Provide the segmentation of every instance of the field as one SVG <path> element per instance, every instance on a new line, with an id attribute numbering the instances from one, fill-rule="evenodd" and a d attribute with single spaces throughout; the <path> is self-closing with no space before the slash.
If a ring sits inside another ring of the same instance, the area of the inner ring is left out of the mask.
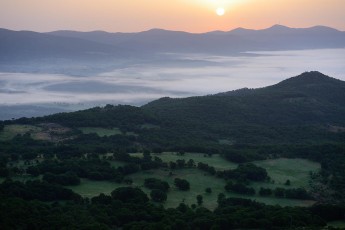
<path id="1" fill-rule="evenodd" d="M 42 128 L 36 126 L 26 125 L 6 125 L 4 128 L 4 130 L 0 132 L 0 140 L 4 141 L 9 140 L 13 138 L 17 135 L 19 134 L 22 135 L 26 133 L 30 133 L 30 134 L 34 133 L 38 133 L 42 131 Z"/>
<path id="2" fill-rule="evenodd" d="M 57 124 L 51 123 L 43 123 L 36 126 L 28 125 L 7 125 L 5 126 L 3 131 L 0 132 L 0 141 L 4 141 L 9 140 L 13 138 L 17 135 L 22 135 L 28 133 L 29 133 L 31 137 L 35 140 L 40 140 L 57 142 L 66 138 L 65 134 L 71 130 L 70 128 L 67 128 Z"/>
<path id="3" fill-rule="evenodd" d="M 301 159 L 291 159 L 282 158 L 278 159 L 269 160 L 253 162 L 258 166 L 265 168 L 273 181 L 274 179 L 274 186 L 284 186 L 285 181 L 289 179 L 292 185 L 288 187 L 301 187 L 308 188 L 309 174 L 311 172 L 315 172 L 321 170 L 321 164 L 307 160 Z"/>
<path id="4" fill-rule="evenodd" d="M 114 135 L 123 134 L 118 128 L 112 128 L 106 129 L 106 128 L 88 127 L 82 127 L 78 129 L 82 131 L 82 133 L 86 134 L 95 133 L 99 136 L 102 137 L 106 136 L 110 136 Z"/>
<path id="5" fill-rule="evenodd" d="M 138 172 L 129 176 L 133 181 L 132 186 L 140 188 L 149 195 L 150 190 L 143 187 L 144 180 L 151 177 L 160 179 L 168 182 L 171 188 L 168 194 L 168 199 L 165 203 L 165 207 L 176 207 L 179 203 L 184 202 L 189 205 L 196 204 L 196 195 L 203 195 L 203 206 L 210 209 L 214 209 L 217 205 L 217 195 L 222 192 L 228 197 L 233 197 L 248 198 L 271 205 L 292 206 L 311 206 L 315 201 L 304 200 L 284 199 L 272 197 L 262 197 L 258 195 L 249 196 L 226 192 L 224 188 L 226 183 L 224 179 L 217 178 L 195 168 L 189 168 L 187 169 L 177 169 L 173 170 L 167 169 L 161 169 Z M 281 159 L 258 161 L 254 163 L 265 168 L 275 183 L 268 182 L 252 183 L 251 186 L 258 192 L 260 187 L 274 188 L 277 187 L 303 187 L 308 188 L 308 178 L 310 170 L 314 172 L 320 170 L 320 165 L 311 161 L 300 159 L 289 159 L 281 158 Z M 207 157 L 202 154 L 187 153 L 183 156 L 180 156 L 175 153 L 165 153 L 156 155 L 166 162 L 175 161 L 178 159 L 184 159 L 187 161 L 192 158 L 195 162 L 203 162 L 213 166 L 218 170 L 231 169 L 236 168 L 236 164 L 226 161 L 218 155 Z M 70 186 L 70 188 L 83 196 L 92 197 L 102 193 L 109 194 L 116 188 L 127 185 L 110 182 L 102 182 L 86 180 L 83 179 L 79 186 Z M 189 191 L 180 191 L 175 188 L 173 182 L 176 177 L 185 179 L 190 182 L 191 188 Z M 291 180 L 291 186 L 284 186 L 286 179 Z M 208 187 L 212 188 L 212 193 L 208 194 L 204 191 Z M 122 164 L 118 162 L 112 162 L 113 166 L 121 166 Z M 143 156 L 143 155 L 140 153 L 131 155 Z"/>
<path id="6" fill-rule="evenodd" d="M 123 187 L 125 185 L 116 183 L 105 181 L 94 181 L 86 179 L 81 179 L 81 181 L 80 185 L 76 186 L 66 186 L 66 187 L 71 189 L 75 192 L 83 196 L 83 197 L 87 197 L 91 198 L 100 194 L 101 193 L 108 194 L 108 195 L 115 189 L 119 187 Z"/>

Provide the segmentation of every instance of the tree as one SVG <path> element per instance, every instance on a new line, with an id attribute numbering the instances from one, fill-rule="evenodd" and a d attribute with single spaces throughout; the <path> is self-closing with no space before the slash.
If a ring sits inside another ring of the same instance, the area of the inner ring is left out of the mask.
<path id="1" fill-rule="evenodd" d="M 285 183 L 285 185 L 290 186 L 291 184 L 290 180 L 288 178 Z"/>
<path id="2" fill-rule="evenodd" d="M 185 152 L 181 150 L 181 152 L 180 150 L 177 154 L 180 156 L 184 156 L 185 154 Z"/>
<path id="3" fill-rule="evenodd" d="M 164 191 L 157 189 L 153 189 L 150 194 L 151 199 L 156 202 L 163 202 L 167 200 L 167 193 Z"/>
<path id="4" fill-rule="evenodd" d="M 251 163 L 246 163 L 248 164 L 241 164 L 234 170 L 233 171 L 235 174 L 237 178 L 243 178 L 254 181 L 263 181 L 267 179 L 268 178 L 268 174 L 266 170 L 266 169 L 257 166 Z"/>
<path id="5" fill-rule="evenodd" d="M 217 202 L 219 206 L 226 198 L 225 194 L 223 193 L 219 193 L 217 197 Z"/>
<path id="6" fill-rule="evenodd" d="M 188 181 L 184 179 L 176 178 L 175 177 L 174 183 L 175 185 L 179 190 L 186 191 L 190 189 L 190 185 Z"/>
<path id="7" fill-rule="evenodd" d="M 255 190 L 253 188 L 245 186 L 244 184 L 240 183 L 235 183 L 235 184 L 230 181 L 226 184 L 225 188 L 227 191 L 231 191 L 236 193 L 249 195 L 253 195 L 255 194 Z"/>
<path id="8" fill-rule="evenodd" d="M 153 178 L 146 178 L 144 182 L 144 186 L 150 189 L 157 189 L 166 192 L 168 191 L 170 187 L 168 183 L 159 179 Z"/>
<path id="9" fill-rule="evenodd" d="M 212 189 L 209 187 L 208 186 L 205 190 L 206 193 L 211 194 L 212 193 Z"/>
<path id="10" fill-rule="evenodd" d="M 195 163 L 193 159 L 189 159 L 187 163 L 187 167 L 191 168 L 195 166 Z"/>
<path id="11" fill-rule="evenodd" d="M 202 205 L 203 201 L 203 196 L 201 195 L 197 195 L 196 200 L 197 198 L 197 202 L 199 206 Z"/>

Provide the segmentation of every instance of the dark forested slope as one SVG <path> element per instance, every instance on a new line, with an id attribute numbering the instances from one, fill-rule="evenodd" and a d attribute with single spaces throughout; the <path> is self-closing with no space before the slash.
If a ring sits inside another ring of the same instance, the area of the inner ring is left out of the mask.
<path id="1" fill-rule="evenodd" d="M 326 131 L 332 126 L 345 126 L 345 82 L 326 76 L 318 72 L 307 72 L 300 75 L 281 82 L 275 85 L 258 89 L 234 91 L 215 95 L 200 97 L 195 97 L 180 99 L 163 98 L 152 102 L 142 107 L 144 111 L 149 112 L 155 116 L 157 120 L 163 121 L 169 127 L 175 129 L 179 128 L 184 129 L 197 129 L 201 131 L 206 131 L 211 134 L 220 135 L 237 140 L 242 139 L 241 136 L 260 136 L 265 135 L 269 139 L 278 139 L 282 132 L 286 134 L 290 131 L 298 130 L 299 134 L 304 135 L 312 131 L 314 135 L 321 132 Z M 282 134 L 283 140 L 288 135 Z"/>

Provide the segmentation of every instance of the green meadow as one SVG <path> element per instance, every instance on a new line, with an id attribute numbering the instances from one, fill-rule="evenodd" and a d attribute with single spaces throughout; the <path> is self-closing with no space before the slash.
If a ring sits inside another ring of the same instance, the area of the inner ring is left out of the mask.
<path id="1" fill-rule="evenodd" d="M 134 181 L 131 186 L 140 188 L 149 195 L 150 190 L 143 186 L 145 178 L 157 178 L 168 182 L 171 188 L 168 193 L 168 200 L 164 203 L 165 207 L 177 207 L 179 203 L 183 202 L 189 205 L 196 204 L 196 195 L 203 195 L 203 206 L 213 210 L 217 205 L 217 197 L 219 193 L 223 193 L 228 197 L 233 197 L 246 198 L 272 205 L 291 206 L 311 206 L 315 201 L 305 200 L 284 199 L 273 197 L 262 197 L 258 195 L 250 196 L 226 192 L 224 188 L 226 184 L 225 180 L 211 175 L 196 168 L 187 168 L 185 169 L 160 169 L 143 171 L 127 176 Z M 301 187 L 308 188 L 309 173 L 319 171 L 320 165 L 311 161 L 302 159 L 289 159 L 282 158 L 273 160 L 257 161 L 253 163 L 266 169 L 269 175 L 274 182 L 258 182 L 249 184 L 258 192 L 261 187 L 269 188 L 284 187 Z M 236 164 L 227 161 L 218 155 L 213 155 L 212 157 L 204 156 L 204 154 L 187 153 L 182 156 L 175 153 L 163 153 L 161 154 L 153 154 L 153 156 L 159 156 L 164 162 L 174 161 L 181 159 L 187 160 L 192 159 L 196 162 L 202 162 L 214 166 L 217 170 L 232 169 L 236 168 Z M 70 186 L 68 187 L 85 197 L 91 197 L 101 194 L 99 193 L 109 194 L 116 188 L 129 185 L 102 181 L 94 181 L 82 179 L 81 184 L 77 186 Z M 176 177 L 184 179 L 190 182 L 190 191 L 180 191 L 175 188 L 173 182 Z M 114 167 L 123 166 L 121 162 L 111 161 Z M 208 187 L 212 188 L 212 193 L 208 194 L 204 191 Z M 290 186 L 283 185 L 288 178 L 291 182 Z M 142 156 L 141 152 L 131 155 Z"/>
<path id="2" fill-rule="evenodd" d="M 252 162 L 258 166 L 262 167 L 266 169 L 269 175 L 274 182 L 274 186 L 284 186 L 284 183 L 289 179 L 291 183 L 290 187 L 301 187 L 308 188 L 308 184 L 310 172 L 316 172 L 321 169 L 321 165 L 318 163 L 303 159 L 292 159 L 281 158 L 277 159 Z"/>

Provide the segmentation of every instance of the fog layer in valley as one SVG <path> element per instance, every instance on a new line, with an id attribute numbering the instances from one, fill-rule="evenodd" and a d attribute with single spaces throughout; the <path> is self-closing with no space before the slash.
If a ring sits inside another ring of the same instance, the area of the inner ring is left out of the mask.
<path id="1" fill-rule="evenodd" d="M 48 114 L 53 112 L 68 111 L 106 104 L 124 104 L 141 105 L 155 99 L 166 96 L 173 97 L 182 97 L 212 94 L 246 87 L 255 88 L 271 85 L 287 78 L 295 76 L 303 72 L 316 70 L 335 78 L 345 80 L 345 49 L 323 49 L 319 50 L 248 52 L 235 56 L 214 56 L 198 54 L 163 54 L 160 59 L 144 61 L 129 61 L 122 64 L 114 63 L 112 71 L 108 64 L 106 69 L 95 66 L 98 71 L 91 75 L 89 71 L 80 71 L 77 76 L 62 74 L 51 74 L 56 72 L 56 65 L 52 71 L 45 67 L 46 74 L 24 73 L 0 73 L 0 107 L 2 111 L 0 119 L 7 119 L 28 116 L 26 117 Z"/>

